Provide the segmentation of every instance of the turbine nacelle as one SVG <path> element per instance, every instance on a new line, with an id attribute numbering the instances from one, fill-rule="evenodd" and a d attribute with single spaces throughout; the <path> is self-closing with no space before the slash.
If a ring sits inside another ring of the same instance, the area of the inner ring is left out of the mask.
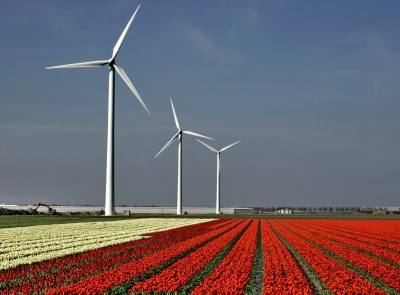
<path id="1" fill-rule="evenodd" d="M 189 131 L 183 131 L 180 127 L 176 113 L 172 102 L 172 99 L 170 98 L 172 109 L 176 126 L 178 129 L 178 131 L 167 143 L 157 154 L 155 157 L 156 157 L 170 145 L 173 141 L 184 133 L 185 134 L 209 139 L 214 140 L 214 139 L 200 134 Z"/>
<path id="2" fill-rule="evenodd" d="M 241 140 L 234 143 L 230 145 L 225 147 L 219 151 L 206 144 L 198 139 L 195 139 L 198 141 L 208 148 L 212 151 L 217 153 L 218 154 L 219 154 L 227 149 L 240 142 L 241 142 Z"/>
<path id="3" fill-rule="evenodd" d="M 125 28 L 122 33 L 113 49 L 112 57 L 108 60 L 102 60 L 85 62 L 69 64 L 57 66 L 48 67 L 45 69 L 68 68 L 72 68 L 95 67 L 100 67 L 104 65 L 108 64 L 110 68 L 115 69 L 127 85 L 131 90 L 142 105 L 149 114 L 150 113 L 141 97 L 126 74 L 122 68 L 116 65 L 115 59 L 120 49 L 125 37 L 134 18 L 140 6 L 139 5 Z"/>

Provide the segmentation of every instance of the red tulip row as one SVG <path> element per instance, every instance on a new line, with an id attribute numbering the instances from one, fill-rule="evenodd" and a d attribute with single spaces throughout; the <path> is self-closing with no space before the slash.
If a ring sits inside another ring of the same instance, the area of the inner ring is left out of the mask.
<path id="1" fill-rule="evenodd" d="M 304 227 L 308 230 L 312 232 L 333 240 L 337 241 L 338 243 L 342 243 L 372 254 L 376 256 L 398 264 L 400 265 L 400 254 L 383 248 L 383 243 L 380 243 L 369 240 L 366 238 L 360 238 L 356 235 L 346 235 L 342 234 L 336 230 L 330 230 L 326 229 L 316 228 L 309 224 L 310 223 L 305 224 L 300 221 L 295 223 L 298 225 Z"/>
<path id="2" fill-rule="evenodd" d="M 357 238 L 361 237 L 366 239 L 366 241 L 372 242 L 376 241 L 380 243 L 384 243 L 387 245 L 391 245 L 400 246 L 400 238 L 398 234 L 397 234 L 400 230 L 400 220 L 322 220 L 318 224 L 322 226 L 331 228 L 347 234 L 356 236 Z"/>
<path id="3" fill-rule="evenodd" d="M 299 234 L 325 248 L 359 268 L 369 273 L 376 278 L 378 278 L 390 287 L 400 291 L 400 269 L 381 262 L 377 260 L 336 242 L 331 241 L 324 237 L 315 234 L 295 226 L 293 221 L 286 221 L 281 223 Z"/>
<path id="4" fill-rule="evenodd" d="M 367 295 L 372 294 L 386 294 L 384 291 L 378 288 L 370 282 L 364 279 L 361 275 L 357 274 L 350 270 L 344 265 L 328 255 L 321 250 L 306 241 L 297 235 L 288 230 L 274 219 L 270 223 L 277 229 L 281 236 L 291 244 L 306 261 L 318 274 L 321 279 L 334 294 L 363 294 Z"/>
<path id="5" fill-rule="evenodd" d="M 238 220 L 233 223 L 231 223 L 207 233 L 204 233 L 193 238 L 182 242 L 172 247 L 160 250 L 129 263 L 123 265 L 117 268 L 111 269 L 100 274 L 93 276 L 74 284 L 54 289 L 47 293 L 47 295 L 54 294 L 67 294 L 71 295 L 86 294 L 102 294 L 118 286 L 122 286 L 128 282 L 134 281 L 143 275 L 159 266 L 164 264 L 173 259 L 179 259 L 186 255 L 187 252 L 203 243 L 206 243 L 241 223 L 242 223 L 242 220 Z"/>
<path id="6" fill-rule="evenodd" d="M 3 280 L 2 285 L 7 286 L 0 290 L 0 294 L 27 294 L 40 291 L 45 291 L 59 286 L 76 282 L 90 276 L 132 260 L 155 251 L 178 243 L 191 238 L 199 234 L 210 231 L 209 226 L 214 226 L 218 224 L 231 222 L 229 221 L 213 221 L 155 233 L 153 237 L 118 245 L 106 247 L 91 251 L 81 253 L 21 267 L 4 271 L 0 273 Z"/>
<path id="7" fill-rule="evenodd" d="M 254 259 L 257 245 L 257 237 L 259 224 L 259 220 L 253 220 L 250 226 L 238 241 L 229 253 L 224 259 L 207 278 L 190 293 L 191 295 L 210 294 L 245 294 L 245 287 L 249 282 L 254 263 Z"/>
<path id="8" fill-rule="evenodd" d="M 147 234 L 152 238 L 137 240 L 131 242 L 105 247 L 90 251 L 75 254 L 29 265 L 24 265 L 16 268 L 0 271 L 0 284 L 20 279 L 21 278 L 34 277 L 44 273 L 42 272 L 48 273 L 61 268 L 69 267 L 95 259 L 100 259 L 113 253 L 118 253 L 123 250 L 146 245 L 151 243 L 155 243 L 161 240 L 172 237 L 176 235 L 200 231 L 209 231 L 213 226 L 217 226 L 223 222 L 232 222 L 228 220 L 225 221 L 221 220 L 216 220 L 208 222 L 185 226 L 178 229 L 174 229 Z"/>
<path id="9" fill-rule="evenodd" d="M 32 293 L 39 290 L 48 290 L 51 288 L 56 288 L 62 285 L 67 284 L 75 283 L 91 275 L 95 275 L 108 269 L 113 268 L 122 264 L 127 263 L 144 255 L 146 255 L 159 249 L 167 247 L 175 244 L 185 237 L 180 236 L 179 238 L 169 239 L 153 244 L 148 244 L 145 247 L 131 248 L 121 253 L 112 253 L 112 255 L 98 259 L 93 260 L 87 263 L 84 262 L 72 267 L 60 269 L 57 272 L 41 276 L 26 282 L 13 286 L 12 290 L 16 293 L 20 292 L 27 293 Z M 7 294 L 8 290 L 4 290 L 1 294 Z M 191 233 L 190 236 L 194 236 Z"/>
<path id="10" fill-rule="evenodd" d="M 129 292 L 176 292 L 193 279 L 197 272 L 201 271 L 205 266 L 243 230 L 251 222 L 249 220 L 226 233 L 202 247 L 176 262 L 176 263 L 165 269 L 160 273 L 145 281 L 139 283 L 129 290 Z"/>
<path id="11" fill-rule="evenodd" d="M 390 233 L 384 234 L 386 235 L 380 234 L 378 238 L 375 234 L 368 233 L 358 231 L 354 224 L 349 221 L 344 225 L 347 225 L 347 228 L 330 226 L 338 223 L 338 221 L 325 221 L 322 223 L 308 220 L 300 221 L 301 224 L 305 224 L 318 230 L 333 234 L 337 237 L 343 237 L 347 242 L 354 241 L 364 243 L 358 246 L 364 245 L 364 248 L 359 248 L 365 251 L 370 252 L 378 256 L 400 264 L 400 242 L 389 241 L 385 236 L 388 235 L 390 239 L 395 235 L 397 235 L 400 230 L 400 222 L 396 221 L 387 221 L 388 225 L 398 225 L 397 230 Z M 375 221 L 365 221 L 365 224 L 373 225 Z M 392 251 L 398 252 L 396 256 L 391 255 Z M 381 250 L 375 251 L 373 247 Z M 387 253 L 390 255 L 386 257 Z M 395 259 L 397 260 L 390 260 Z"/>
<path id="12" fill-rule="evenodd" d="M 266 220 L 262 220 L 262 244 L 264 255 L 264 272 L 263 285 L 264 287 L 263 294 L 297 294 L 302 295 L 313 294 L 313 293 L 306 278 L 297 264 L 290 252 L 273 231 Z"/>

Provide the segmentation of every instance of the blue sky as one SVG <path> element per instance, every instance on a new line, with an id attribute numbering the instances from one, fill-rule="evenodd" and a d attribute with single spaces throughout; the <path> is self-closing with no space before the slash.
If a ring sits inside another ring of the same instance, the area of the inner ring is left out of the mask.
<path id="1" fill-rule="evenodd" d="M 400 181 L 400 118 L 400 41 L 398 34 L 400 27 L 400 3 L 393 1 L 145 1 L 16 1 L 4 1 L 0 14 L 0 52 L 2 59 L 0 109 L 0 203 L 32 204 L 42 202 L 53 204 L 104 204 L 106 149 L 108 67 L 96 68 L 44 70 L 49 66 L 110 58 L 114 45 L 137 6 L 141 5 L 116 60 L 130 78 L 151 112 L 149 116 L 122 80 L 116 76 L 115 159 L 115 204 L 176 206 L 177 144 L 172 145 L 155 159 L 156 154 L 176 132 L 169 99 L 173 99 L 181 127 L 217 139 L 206 142 L 218 150 L 238 140 L 243 141 L 222 154 L 221 173 L 221 206 L 399 206 Z M 183 206 L 215 206 L 216 156 L 190 136 L 183 136 Z"/>

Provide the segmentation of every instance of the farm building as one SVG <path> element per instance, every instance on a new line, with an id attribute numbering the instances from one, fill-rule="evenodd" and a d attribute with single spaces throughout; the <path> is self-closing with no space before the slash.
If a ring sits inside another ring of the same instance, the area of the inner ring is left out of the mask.
<path id="1" fill-rule="evenodd" d="M 291 209 L 285 208 L 284 208 L 277 210 L 276 213 L 281 214 L 293 214 L 293 210 Z"/>
<path id="2" fill-rule="evenodd" d="M 386 214 L 400 214 L 400 207 L 385 207 L 386 211 Z"/>
<path id="3" fill-rule="evenodd" d="M 361 214 L 400 214 L 400 207 L 361 207 L 360 210 Z"/>
<path id="4" fill-rule="evenodd" d="M 252 208 L 233 208 L 233 213 L 236 214 L 251 214 L 255 213 L 255 210 Z M 222 212 L 225 213 L 225 212 L 226 211 Z"/>

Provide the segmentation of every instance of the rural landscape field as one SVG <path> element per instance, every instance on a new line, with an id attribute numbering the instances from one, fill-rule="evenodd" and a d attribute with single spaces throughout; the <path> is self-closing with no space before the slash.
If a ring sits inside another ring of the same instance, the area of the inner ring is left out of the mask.
<path id="1" fill-rule="evenodd" d="M 0 114 L 0 295 L 288 295 L 292 294 L 309 295 L 400 295 L 400 115 L 400 1 L 315 1 L 279 0 L 257 1 L 223 0 L 212 1 L 106 0 L 89 1 L 13 0 L 0 8 L 0 54 L 2 58 Z"/>
<path id="2" fill-rule="evenodd" d="M 225 218 L 217 219 L 183 218 L 94 218 L 90 219 L 37 217 L 2 217 L 0 233 L 0 294 L 315 294 L 400 294 L 400 219 L 372 219 L 250 218 Z"/>

